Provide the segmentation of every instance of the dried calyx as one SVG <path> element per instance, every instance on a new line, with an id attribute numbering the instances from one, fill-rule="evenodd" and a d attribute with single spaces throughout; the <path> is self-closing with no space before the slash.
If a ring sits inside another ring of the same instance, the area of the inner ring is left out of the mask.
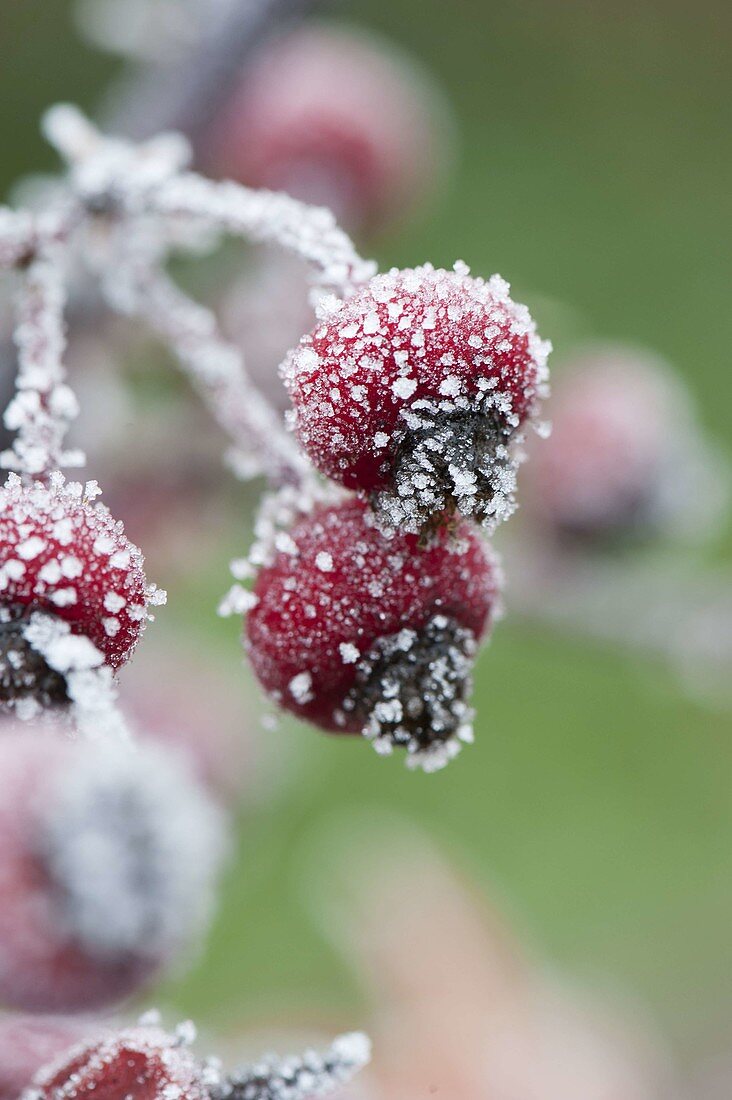
<path id="1" fill-rule="evenodd" d="M 50 667 L 43 655 L 34 648 L 26 636 L 25 630 L 34 607 L 21 604 L 10 604 L 0 608 L 0 704 L 15 707 L 24 700 L 31 700 L 44 709 L 65 704 L 69 701 L 65 676 Z"/>
<path id="2" fill-rule="evenodd" d="M 478 645 L 473 633 L 445 615 L 436 615 L 419 631 L 408 629 L 378 640 L 358 666 L 355 684 L 344 703 L 344 709 L 363 719 L 363 733 L 380 753 L 390 753 L 394 747 L 404 747 L 424 769 L 430 770 L 430 760 L 437 768 L 458 751 L 460 742 L 471 741 L 473 711 L 467 702 L 472 690 L 471 673 Z"/>
<path id="3" fill-rule="evenodd" d="M 436 519 L 442 524 L 457 512 L 473 518 L 490 530 L 515 511 L 516 476 L 518 463 L 517 448 L 522 436 L 495 413 L 495 399 L 490 394 L 478 401 L 464 402 L 465 408 L 447 402 L 448 408 L 426 401 L 417 402 L 402 414 L 406 427 L 397 442 L 393 464 L 393 485 L 372 496 L 374 512 L 384 528 L 421 532 L 424 539 L 434 527 Z"/>

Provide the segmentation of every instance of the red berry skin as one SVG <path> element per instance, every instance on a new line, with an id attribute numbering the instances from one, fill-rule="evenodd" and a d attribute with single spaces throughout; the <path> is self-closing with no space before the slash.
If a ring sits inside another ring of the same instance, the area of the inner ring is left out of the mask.
<path id="1" fill-rule="evenodd" d="M 62 619 L 71 625 L 73 631 L 89 638 L 103 655 L 106 663 L 116 670 L 130 657 L 146 623 L 146 585 L 141 552 L 125 537 L 122 527 L 102 504 L 94 504 L 73 492 L 71 486 L 25 486 L 13 475 L 0 491 L 0 606 L 13 610 L 13 618 L 26 611 L 42 611 Z"/>
<path id="2" fill-rule="evenodd" d="M 490 405 L 490 415 L 506 441 L 535 410 L 544 387 L 548 346 L 538 339 L 528 311 L 510 300 L 507 284 L 496 275 L 487 281 L 469 276 L 461 265 L 452 273 L 427 266 L 411 270 L 396 270 L 377 276 L 327 316 L 291 352 L 282 369 L 295 411 L 295 425 L 301 444 L 319 470 L 350 489 L 371 494 L 394 487 L 399 448 L 409 441 L 409 412 L 428 409 L 437 422 Z"/>
<path id="3" fill-rule="evenodd" d="M 207 1100 L 208 1091 L 204 1084 L 202 1066 L 178 1037 L 169 1035 L 156 1026 L 140 1026 L 126 1029 L 76 1047 L 54 1065 L 42 1070 L 36 1077 L 31 1088 L 23 1095 L 29 1100 L 78 1100 L 91 1097 L 95 1100 L 169 1100 L 172 1096 L 182 1100 Z"/>
<path id="4" fill-rule="evenodd" d="M 440 152 L 450 145 L 442 131 L 443 106 L 432 85 L 390 48 L 365 35 L 323 26 L 310 26 L 278 38 L 264 47 L 245 73 L 226 106 L 212 126 L 205 153 L 209 168 L 251 186 L 285 191 L 297 199 L 331 208 L 339 220 L 351 228 L 375 228 L 421 197 L 441 168 Z"/>
<path id="5" fill-rule="evenodd" d="M 70 1051 L 81 1042 L 106 1031 L 104 1027 L 79 1018 L 44 1016 L 8 1016 L 0 1019 L 0 1100 L 16 1100 L 31 1083 L 37 1073 Z"/>
<path id="6" fill-rule="evenodd" d="M 202 806 L 197 788 L 188 784 L 186 772 L 171 765 L 169 784 L 156 775 L 163 759 L 159 750 L 68 741 L 54 729 L 42 731 L 22 725 L 0 730 L 0 838 L 0 1003 L 27 1012 L 85 1012 L 119 1003 L 148 983 L 171 958 L 188 946 L 196 924 L 195 909 L 211 884 L 208 866 L 198 873 L 200 851 L 186 861 L 197 841 L 193 831 L 204 837 L 217 826 L 218 816 L 210 819 L 207 800 Z M 214 869 L 219 851 L 205 847 Z M 100 896 L 94 880 L 104 882 L 104 896 Z M 152 797 L 144 793 L 144 784 L 151 783 Z M 124 924 L 128 915 L 137 920 L 137 925 Z M 123 774 L 126 759 L 132 761 L 131 770 Z M 117 913 L 124 923 L 115 927 Z"/>
<path id="7" fill-rule="evenodd" d="M 263 687 L 282 707 L 330 732 L 360 733 L 361 722 L 342 711 L 345 696 L 354 685 L 358 661 L 377 641 L 406 629 L 420 631 L 435 614 L 449 616 L 479 639 L 489 630 L 499 597 L 498 573 L 483 541 L 468 524 L 458 524 L 454 539 L 442 528 L 428 548 L 420 549 L 415 535 L 399 534 L 389 540 L 380 533 L 364 504 L 358 498 L 320 509 L 298 522 L 290 533 L 292 552 L 279 551 L 273 562 L 260 571 L 253 591 L 258 601 L 246 619 L 246 647 L 255 672 Z M 301 678 L 304 673 L 310 681 L 303 690 Z"/>

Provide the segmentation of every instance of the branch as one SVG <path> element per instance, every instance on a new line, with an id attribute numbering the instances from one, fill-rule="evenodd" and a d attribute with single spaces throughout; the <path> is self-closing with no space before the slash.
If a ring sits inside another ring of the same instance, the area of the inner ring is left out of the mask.
<path id="1" fill-rule="evenodd" d="M 282 422 L 269 404 L 249 382 L 245 372 L 241 351 L 221 337 L 214 314 L 185 295 L 163 272 L 150 270 L 139 278 L 134 289 L 135 311 L 172 350 L 217 421 L 230 437 L 236 448 L 231 460 L 235 470 L 250 476 L 265 472 L 274 482 L 299 484 L 312 474 L 309 465 L 291 436 L 283 428 Z"/>
<path id="2" fill-rule="evenodd" d="M 18 433 L 11 449 L 1 453 L 0 462 L 4 468 L 19 471 L 31 477 L 48 474 L 53 468 L 84 466 L 85 458 L 81 451 L 64 452 L 63 443 L 68 427 L 78 413 L 76 398 L 65 381 L 66 375 L 62 359 L 65 347 L 63 314 L 65 295 L 60 257 L 49 246 L 27 265 L 18 299 L 14 338 L 18 349 L 18 370 L 15 393 L 4 415 L 5 427 Z"/>
<path id="3" fill-rule="evenodd" d="M 194 218 L 228 234 L 238 236 L 253 242 L 275 244 L 297 255 L 311 267 L 318 292 L 346 296 L 376 273 L 375 264 L 360 257 L 347 234 L 338 226 L 332 213 L 326 208 L 310 206 L 283 193 L 255 190 L 229 181 L 215 182 L 193 173 L 186 173 L 168 180 L 145 197 L 146 209 L 167 218 Z"/>

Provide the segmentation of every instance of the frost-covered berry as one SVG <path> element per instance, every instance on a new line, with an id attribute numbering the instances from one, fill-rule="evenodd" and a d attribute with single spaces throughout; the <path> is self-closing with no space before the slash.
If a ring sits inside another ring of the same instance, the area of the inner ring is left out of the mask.
<path id="1" fill-rule="evenodd" d="M 713 457 L 699 435 L 688 393 L 666 364 L 646 352 L 620 347 L 585 351 L 562 371 L 546 412 L 553 426 L 550 437 L 537 446 L 525 471 L 527 514 L 561 545 L 601 548 L 652 538 L 660 534 L 708 529 L 712 515 L 720 513 L 722 479 Z"/>
<path id="2" fill-rule="evenodd" d="M 105 1033 L 105 1026 L 76 1017 L 30 1016 L 9 1015 L 0 1019 L 0 1100 L 17 1100 L 39 1071 L 55 1062 L 82 1041 Z"/>
<path id="3" fill-rule="evenodd" d="M 30 1011 L 81 1011 L 118 1001 L 138 988 L 182 952 L 205 926 L 222 849 L 222 830 L 219 814 L 175 757 L 158 747 L 72 741 L 25 725 L 0 734 L 0 881 L 3 890 L 0 911 L 0 1003 Z"/>
<path id="4" fill-rule="evenodd" d="M 138 1025 L 121 1029 L 110 1027 L 59 1055 L 54 1062 L 39 1069 L 28 1088 L 20 1094 L 20 1100 L 82 1100 L 91 1096 L 98 1100 L 307 1100 L 330 1095 L 362 1069 L 370 1058 L 370 1043 L 362 1033 L 340 1035 L 325 1053 L 310 1051 L 299 1057 L 268 1058 L 228 1075 L 223 1073 L 217 1060 L 197 1058 L 190 1047 L 195 1037 L 195 1027 L 189 1022 L 180 1025 L 172 1035 L 158 1026 L 156 1013 L 148 1013 Z"/>
<path id="5" fill-rule="evenodd" d="M 260 571 L 254 590 L 256 602 L 246 621 L 246 644 L 252 665 L 264 688 L 282 707 L 330 732 L 363 733 L 384 753 L 396 745 L 407 747 L 409 762 L 433 769 L 444 764 L 471 735 L 470 676 L 479 639 L 489 630 L 499 598 L 498 569 L 481 538 L 466 524 L 458 524 L 453 536 L 442 528 L 424 550 L 415 535 L 401 533 L 389 539 L 380 533 L 363 501 L 352 499 L 334 506 L 320 508 L 300 520 L 282 540 L 274 560 Z"/>
<path id="6" fill-rule="evenodd" d="M 374 228 L 423 196 L 440 172 L 442 155 L 448 147 L 446 113 L 432 82 L 390 46 L 364 34 L 322 26 L 310 26 L 270 42 L 247 69 L 208 135 L 206 158 L 212 170 L 252 186 L 284 191 L 301 200 L 330 207 L 341 222 L 353 228 Z"/>
<path id="7" fill-rule="evenodd" d="M 74 635 L 82 635 L 96 647 L 106 664 L 117 670 L 130 656 L 146 624 L 148 602 L 157 598 L 146 585 L 142 554 L 125 536 L 121 523 L 115 521 L 104 506 L 92 500 L 97 487 L 66 484 L 58 474 L 48 486 L 38 483 L 27 487 L 12 473 L 0 491 L 0 706 L 31 697 L 45 705 L 66 701 L 63 653 L 52 669 L 26 638 L 29 619 L 36 611 L 66 622 Z"/>
<path id="8" fill-rule="evenodd" d="M 285 380 L 293 400 L 298 437 L 315 464 L 324 473 L 349 488 L 369 494 L 383 527 L 417 532 L 443 514 L 458 511 L 492 526 L 514 508 L 515 474 L 521 426 L 535 410 L 545 385 L 548 345 L 539 340 L 527 309 L 510 300 L 507 284 L 497 275 L 487 281 L 470 277 L 463 264 L 450 272 L 427 266 L 380 275 L 332 311 L 300 343 L 284 363 Z"/>
<path id="9" fill-rule="evenodd" d="M 210 1067 L 196 1058 L 185 1039 L 185 1034 L 168 1034 L 156 1025 L 142 1024 L 111 1032 L 103 1037 L 76 1045 L 38 1072 L 29 1088 L 22 1095 L 21 1100 L 79 1100 L 92 1096 L 97 1100 L 208 1100 L 216 1075 Z"/>

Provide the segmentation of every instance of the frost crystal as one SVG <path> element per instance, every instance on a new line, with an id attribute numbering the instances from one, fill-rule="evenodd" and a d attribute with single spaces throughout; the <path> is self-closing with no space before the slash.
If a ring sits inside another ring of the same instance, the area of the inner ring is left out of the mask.
<path id="1" fill-rule="evenodd" d="M 477 647 L 474 634 L 443 615 L 437 615 L 420 631 L 406 629 L 379 640 L 358 664 L 355 685 L 344 703 L 344 711 L 364 716 L 363 732 L 380 754 L 389 754 L 396 747 L 406 747 L 408 766 L 435 772 L 459 752 L 460 743 L 473 741 L 472 720 L 474 713 L 467 701 L 472 690 L 471 674 Z"/>
<path id="2" fill-rule="evenodd" d="M 230 1076 L 219 1089 L 214 1091 L 212 1100 L 309 1100 L 330 1095 L 349 1080 L 368 1063 L 370 1056 L 370 1042 L 363 1033 L 351 1033 L 339 1037 L 324 1055 L 310 1050 L 300 1057 L 281 1058 L 269 1058 Z"/>
<path id="3" fill-rule="evenodd" d="M 219 812 L 191 779 L 176 757 L 155 746 L 134 746 L 107 742 L 79 748 L 73 765 L 56 784 L 45 813 L 44 850 L 46 866 L 59 887 L 61 920 L 68 933 L 88 951 L 106 957 L 135 953 L 155 960 L 172 954 L 205 926 L 210 912 L 212 888 L 224 848 L 223 825 Z"/>
<path id="4" fill-rule="evenodd" d="M 68 426 L 78 413 L 78 405 L 72 392 L 66 384 L 62 358 L 65 346 L 63 326 L 64 291 L 61 265 L 55 251 L 50 248 L 31 263 L 24 277 L 18 300 L 18 317 L 15 335 L 19 359 L 16 393 L 4 414 L 5 427 L 17 433 L 12 449 L 0 455 L 0 461 L 5 468 L 20 470 L 32 475 L 41 475 L 61 466 L 82 466 L 85 461 L 83 453 L 63 451 L 63 440 Z"/>

